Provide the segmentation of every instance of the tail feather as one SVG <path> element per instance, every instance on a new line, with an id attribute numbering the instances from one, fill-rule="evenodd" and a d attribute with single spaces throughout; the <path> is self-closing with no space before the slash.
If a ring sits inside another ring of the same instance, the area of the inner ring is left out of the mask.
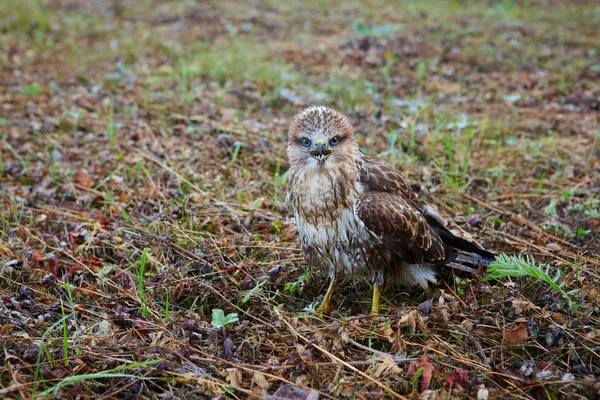
<path id="1" fill-rule="evenodd" d="M 473 274 L 477 273 L 477 270 L 473 268 L 469 267 L 465 265 L 454 262 L 451 262 L 445 265 L 454 269 L 462 271 Z"/>
<path id="2" fill-rule="evenodd" d="M 481 248 L 474 243 L 465 239 L 456 236 L 446 228 L 442 226 L 433 225 L 433 229 L 443 241 L 445 245 L 454 250 L 456 255 L 450 262 L 446 263 L 447 266 L 468 272 L 474 273 L 480 265 L 486 267 L 494 260 L 495 256 L 493 253 Z"/>
<path id="3" fill-rule="evenodd" d="M 463 252 L 459 251 L 455 260 L 458 263 L 476 266 L 481 265 L 487 267 L 494 259 L 493 253 L 486 252 L 492 256 L 490 257 L 484 256 L 479 253 L 467 252 Z"/>

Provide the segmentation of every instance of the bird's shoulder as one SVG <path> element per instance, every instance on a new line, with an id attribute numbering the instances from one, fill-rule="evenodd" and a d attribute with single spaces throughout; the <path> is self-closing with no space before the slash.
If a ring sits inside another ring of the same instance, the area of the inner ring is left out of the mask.
<path id="1" fill-rule="evenodd" d="M 372 159 L 365 155 L 363 155 L 357 162 L 360 182 L 365 192 L 382 192 L 391 193 L 399 196 L 411 206 L 420 211 L 423 206 L 416 194 L 412 189 L 402 174 L 396 169 L 386 164 Z"/>

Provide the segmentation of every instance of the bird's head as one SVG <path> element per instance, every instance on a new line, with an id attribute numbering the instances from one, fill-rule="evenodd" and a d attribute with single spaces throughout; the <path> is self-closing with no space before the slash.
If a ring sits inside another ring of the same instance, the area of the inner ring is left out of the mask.
<path id="1" fill-rule="evenodd" d="M 287 153 L 292 167 L 303 165 L 322 168 L 353 160 L 358 152 L 358 145 L 354 136 L 352 125 L 344 115 L 332 109 L 322 106 L 311 106 L 295 116 L 289 127 Z"/>

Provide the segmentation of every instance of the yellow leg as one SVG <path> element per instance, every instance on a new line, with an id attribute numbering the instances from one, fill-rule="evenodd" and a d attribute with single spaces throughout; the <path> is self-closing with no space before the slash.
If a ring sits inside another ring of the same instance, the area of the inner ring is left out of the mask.
<path id="1" fill-rule="evenodd" d="M 316 310 L 318 314 L 325 315 L 329 314 L 331 310 L 331 298 L 332 298 L 335 286 L 335 279 L 331 279 L 330 284 L 324 297 L 320 305 Z"/>
<path id="2" fill-rule="evenodd" d="M 371 315 L 373 316 L 377 316 L 379 312 L 380 304 L 381 291 L 379 286 L 375 285 L 373 289 L 372 307 L 371 311 Z"/>

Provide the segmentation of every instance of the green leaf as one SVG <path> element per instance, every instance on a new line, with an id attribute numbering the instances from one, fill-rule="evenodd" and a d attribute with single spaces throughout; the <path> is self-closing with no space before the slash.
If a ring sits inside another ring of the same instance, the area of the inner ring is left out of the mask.
<path id="1" fill-rule="evenodd" d="M 243 298 L 242 297 L 241 303 L 244 304 L 250 299 L 252 295 L 264 285 L 269 281 L 265 280 L 261 282 L 253 288 L 248 291 Z"/>
<path id="2" fill-rule="evenodd" d="M 43 89 L 42 85 L 38 83 L 35 83 L 21 90 L 23 94 L 32 95 L 40 94 L 43 90 Z"/>
<path id="3" fill-rule="evenodd" d="M 575 309 L 578 305 L 569 298 L 571 292 L 568 293 L 564 290 L 563 285 L 558 283 L 562 273 L 558 269 L 554 277 L 550 277 L 551 267 L 543 264 L 538 266 L 532 257 L 528 256 L 526 258 L 522 255 L 516 256 L 510 256 L 503 253 L 495 257 L 497 258 L 487 268 L 488 275 L 482 279 L 485 281 L 496 279 L 500 279 L 508 277 L 517 277 L 530 276 L 546 283 L 561 294 L 568 302 L 570 308 Z"/>
<path id="4" fill-rule="evenodd" d="M 212 319 L 211 324 L 216 328 L 221 328 L 227 325 L 238 321 L 239 319 L 237 313 L 231 313 L 225 316 L 223 310 L 219 309 L 212 309 Z"/>
<path id="5" fill-rule="evenodd" d="M 573 195 L 571 191 L 564 189 L 560 191 L 563 198 L 568 200 L 569 199 L 573 197 Z"/>
<path id="6" fill-rule="evenodd" d="M 102 379 L 127 378 L 142 380 L 151 380 L 157 378 L 150 378 L 133 374 L 119 373 L 121 371 L 129 370 L 134 368 L 147 366 L 159 363 L 162 361 L 157 359 L 155 360 L 151 360 L 125 365 L 112 369 L 95 373 L 80 375 L 69 376 L 50 388 L 40 393 L 43 396 L 47 396 L 51 394 L 55 391 L 61 388 L 75 383 L 89 380 Z"/>
<path id="7" fill-rule="evenodd" d="M 590 233 L 591 231 L 592 230 L 587 230 L 581 227 L 580 226 L 577 230 L 577 236 L 579 237 L 584 236 Z"/>
<path id="8" fill-rule="evenodd" d="M 556 214 L 556 206 L 558 202 L 558 199 L 552 199 L 551 203 L 543 209 L 545 214 L 550 215 Z"/>

